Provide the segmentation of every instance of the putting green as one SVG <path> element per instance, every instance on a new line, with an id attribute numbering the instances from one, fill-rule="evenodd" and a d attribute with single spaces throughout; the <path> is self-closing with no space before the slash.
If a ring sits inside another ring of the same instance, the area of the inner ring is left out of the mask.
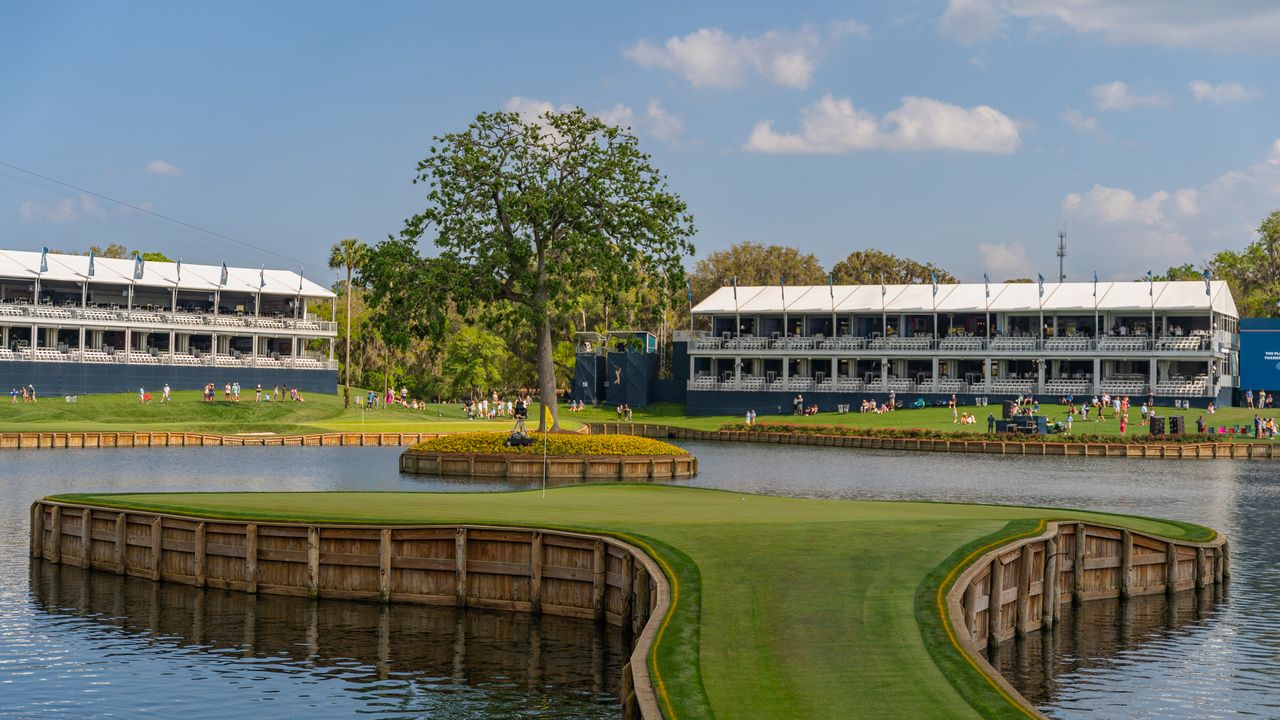
<path id="1" fill-rule="evenodd" d="M 172 513 L 267 521 L 523 525 L 606 533 L 628 539 L 654 552 L 673 579 L 674 603 L 652 660 L 656 688 L 670 718 L 840 718 L 865 717 L 944 718 L 1022 718 L 1026 715 L 1007 701 L 963 657 L 943 632 L 936 597 L 947 573 L 977 547 L 1036 528 L 1041 520 L 1070 518 L 1096 521 L 1181 540 L 1210 540 L 1213 531 L 1184 523 L 1096 513 L 1017 507 L 927 503 L 795 499 L 666 486 L 610 484 L 508 493 L 203 493 L 60 495 L 50 499 Z"/>

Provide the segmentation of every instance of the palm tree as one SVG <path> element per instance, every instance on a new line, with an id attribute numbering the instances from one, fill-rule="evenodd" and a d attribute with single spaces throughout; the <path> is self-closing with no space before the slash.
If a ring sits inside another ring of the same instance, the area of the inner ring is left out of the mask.
<path id="1" fill-rule="evenodd" d="M 351 334 L 351 295 L 353 273 L 363 266 L 369 249 L 366 244 L 355 238 L 345 238 L 332 246 L 328 265 L 332 269 L 346 268 L 346 313 L 344 403 L 345 407 L 350 408 Z"/>

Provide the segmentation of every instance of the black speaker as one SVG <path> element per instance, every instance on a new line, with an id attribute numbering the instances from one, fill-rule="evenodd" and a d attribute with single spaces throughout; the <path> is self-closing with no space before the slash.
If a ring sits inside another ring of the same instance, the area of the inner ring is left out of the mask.
<path id="1" fill-rule="evenodd" d="M 1161 435 L 1165 434 L 1165 418 L 1163 417 L 1151 416 L 1149 421 L 1150 433 L 1153 435 Z"/>
<path id="2" fill-rule="evenodd" d="M 1017 404 L 1013 401 L 1004 401 L 1002 404 L 1002 419 L 1007 420 L 1015 416 L 1014 410 Z"/>
<path id="3" fill-rule="evenodd" d="M 1185 420 L 1184 416 L 1173 416 L 1169 418 L 1169 434 L 1180 435 L 1185 434 Z"/>

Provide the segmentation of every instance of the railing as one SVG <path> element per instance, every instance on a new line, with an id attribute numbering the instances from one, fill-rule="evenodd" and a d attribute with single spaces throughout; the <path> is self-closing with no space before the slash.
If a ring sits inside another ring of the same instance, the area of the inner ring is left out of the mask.
<path id="1" fill-rule="evenodd" d="M 1098 338 L 1071 336 L 1040 338 L 1028 336 L 999 336 L 991 338 L 957 335 L 939 338 L 927 337 L 877 337 L 869 338 L 849 336 L 832 337 L 814 336 L 760 337 L 752 336 L 730 337 L 703 335 L 690 338 L 690 352 L 716 352 L 737 353 L 759 351 L 778 353 L 846 353 L 927 352 L 936 351 L 966 353 L 1079 353 L 1083 354 L 1119 352 L 1201 353 L 1214 349 L 1209 335 L 1167 336 L 1157 338 L 1114 335 Z"/>
<path id="2" fill-rule="evenodd" d="M 219 328 L 223 327 L 289 330 L 298 332 L 328 334 L 337 332 L 337 323 L 310 318 L 302 319 L 287 317 L 179 312 L 165 310 L 136 308 L 87 308 L 46 305 L 23 305 L 0 302 L 0 323 L 12 317 L 36 320 L 77 321 L 89 324 L 109 323 L 124 325 L 176 325 L 184 328 L 197 327 Z"/>
<path id="3" fill-rule="evenodd" d="M 288 357 L 274 358 L 267 356 L 258 357 L 204 354 L 197 356 L 185 353 L 170 354 L 166 351 L 148 352 L 119 350 L 112 352 L 96 349 L 74 350 L 63 351 L 51 348 L 23 349 L 15 352 L 7 348 L 0 348 L 0 362 L 23 361 L 69 363 L 192 366 L 284 368 L 308 370 L 338 370 L 337 360 L 318 359 L 309 357 Z"/>

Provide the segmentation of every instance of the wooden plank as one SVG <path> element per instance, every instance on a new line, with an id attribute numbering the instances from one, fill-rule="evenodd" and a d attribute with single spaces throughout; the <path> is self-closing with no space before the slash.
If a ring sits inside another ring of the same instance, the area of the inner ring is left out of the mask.
<path id="1" fill-rule="evenodd" d="M 1046 541 L 1044 575 L 1042 585 L 1042 602 L 1041 623 L 1042 629 L 1048 629 L 1053 627 L 1057 619 L 1059 593 L 1058 546 L 1056 537 L 1051 537 Z"/>
<path id="2" fill-rule="evenodd" d="M 1120 582 L 1120 597 L 1127 598 L 1132 595 L 1133 559 L 1133 538 L 1130 530 L 1126 529 L 1121 532 Z"/>
<path id="3" fill-rule="evenodd" d="M 1015 634 L 1024 635 L 1031 630 L 1032 622 L 1029 611 L 1031 576 L 1031 561 L 1033 553 L 1032 543 L 1023 544 L 1019 564 L 1019 572 L 1015 607 L 1016 611 Z"/>
<path id="4" fill-rule="evenodd" d="M 466 566 L 467 531 L 466 527 L 460 527 L 456 530 L 455 539 L 455 556 L 454 560 L 455 570 L 455 604 L 459 607 L 466 607 L 466 593 L 467 589 Z"/>
<path id="5" fill-rule="evenodd" d="M 50 523 L 51 531 L 50 546 L 45 558 L 54 563 L 61 563 L 62 531 L 62 508 L 58 505 L 53 505 L 51 511 L 51 519 Z"/>
<path id="6" fill-rule="evenodd" d="M 258 568 L 257 545 L 257 525 L 250 523 L 245 526 L 245 545 L 244 549 L 245 565 L 245 581 L 247 585 L 247 593 L 257 593 Z"/>
<path id="7" fill-rule="evenodd" d="M 534 532 L 531 541 L 530 564 L 529 572 L 530 578 L 530 592 L 531 612 L 537 614 L 541 612 L 542 595 L 543 537 L 542 532 Z"/>
<path id="8" fill-rule="evenodd" d="M 150 523 L 151 532 L 150 541 L 150 579 L 157 582 L 160 578 L 163 531 L 163 518 L 157 515 Z"/>
<path id="9" fill-rule="evenodd" d="M 307 587 L 308 597 L 315 599 L 319 593 L 320 559 L 319 527 L 309 525 L 307 539 Z"/>
<path id="10" fill-rule="evenodd" d="M 32 558 L 41 558 L 43 555 L 44 533 L 44 525 L 45 511 L 43 503 L 37 502 L 32 503 L 31 512 L 31 544 L 30 549 Z"/>
<path id="11" fill-rule="evenodd" d="M 978 586 L 976 576 L 969 581 L 965 590 L 964 599 L 965 612 L 964 613 L 964 619 L 965 627 L 970 634 L 970 642 L 976 642 L 977 633 L 976 620 Z"/>
<path id="12" fill-rule="evenodd" d="M 605 607 L 606 571 L 607 567 L 606 563 L 605 544 L 601 539 L 595 542 L 593 553 L 593 584 L 592 607 L 595 612 L 595 619 L 599 622 L 604 621 Z"/>
<path id="13" fill-rule="evenodd" d="M 379 597 L 382 602 L 388 602 L 390 597 L 392 545 L 392 532 L 390 528 L 385 528 L 380 531 L 379 558 Z"/>
<path id="14" fill-rule="evenodd" d="M 92 563 L 92 530 L 93 524 L 92 509 L 89 507 L 84 507 L 81 512 L 81 553 L 80 564 L 82 568 L 90 568 Z"/>
<path id="15" fill-rule="evenodd" d="M 1206 552 L 1204 547 L 1198 546 L 1195 550 L 1195 587 L 1199 588 L 1206 586 Z"/>
<path id="16" fill-rule="evenodd" d="M 1086 537 L 1085 526 L 1081 523 L 1075 523 L 1075 529 L 1073 555 L 1073 604 L 1080 604 L 1084 591 L 1084 576 L 1086 549 Z"/>
<path id="17" fill-rule="evenodd" d="M 114 551 L 116 568 L 116 572 L 120 574 L 126 574 L 128 561 L 127 544 L 127 514 L 123 512 L 117 514 L 115 526 L 115 536 Z"/>
<path id="18" fill-rule="evenodd" d="M 625 551 L 622 560 L 622 574 L 620 586 L 620 594 L 621 602 L 620 613 L 621 617 L 620 624 L 625 630 L 629 629 L 634 607 L 633 588 L 635 559 L 629 551 Z"/>
<path id="19" fill-rule="evenodd" d="M 195 582 L 197 586 L 204 587 L 207 579 L 206 539 L 206 524 L 203 522 L 199 522 L 194 531 L 194 540 L 193 545 Z"/>
<path id="20" fill-rule="evenodd" d="M 998 555 L 991 560 L 988 614 L 988 646 L 999 645 L 999 639 L 1002 605 L 1001 601 L 1003 582 L 1004 566 Z"/>

